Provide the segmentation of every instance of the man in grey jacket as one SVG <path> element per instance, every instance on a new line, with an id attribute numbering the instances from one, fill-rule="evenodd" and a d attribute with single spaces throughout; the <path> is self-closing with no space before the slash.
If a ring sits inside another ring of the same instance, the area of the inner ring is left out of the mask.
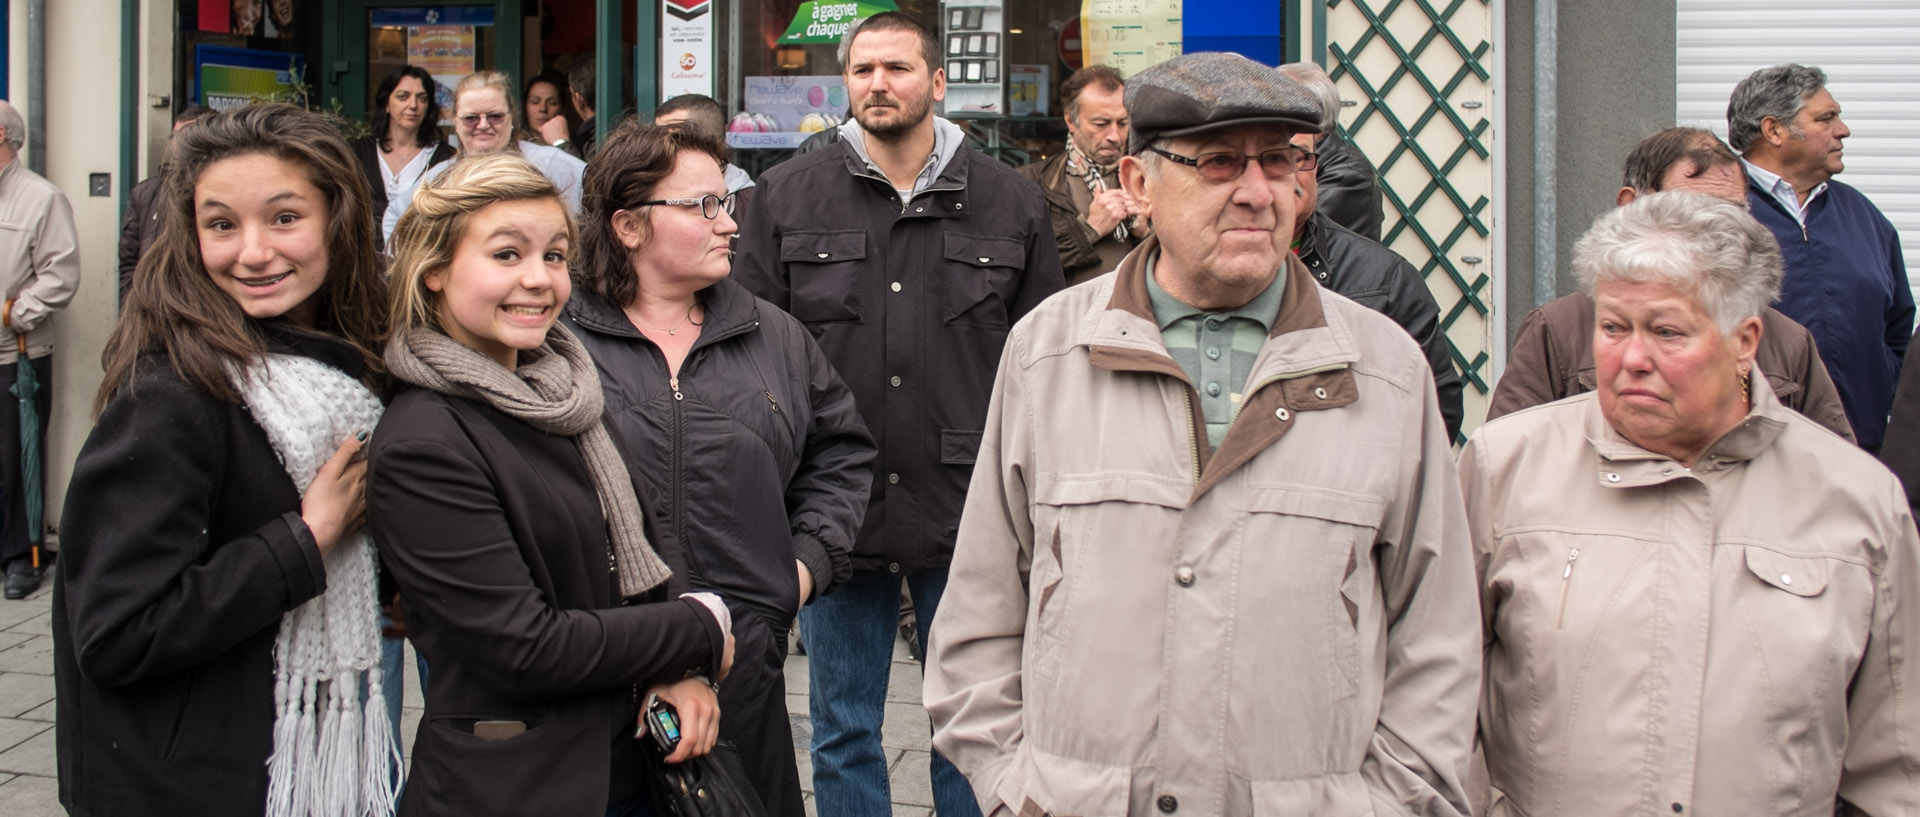
<path id="1" fill-rule="evenodd" d="M 1307 159 L 1288 137 L 1322 126 L 1310 94 L 1272 69 L 1230 53 L 1181 55 L 1130 78 L 1126 102 L 1134 127 L 1119 177 L 1155 231 L 1114 273 L 1054 296 L 1013 329 L 1002 358 L 948 583 L 930 640 L 924 695 L 936 729 L 934 746 L 967 775 L 987 815 L 1464 815 L 1482 655 L 1475 577 L 1459 491 L 1429 364 L 1409 335 L 1392 321 L 1321 286 L 1288 249 L 1295 217 L 1294 175 Z"/>
<path id="2" fill-rule="evenodd" d="M 81 279 L 76 227 L 71 207 L 63 192 L 19 161 L 19 151 L 28 134 L 23 118 L 9 102 L 0 99 L 0 282 L 5 285 L 4 331 L 0 331 L 0 502 L 0 562 L 6 572 L 4 595 L 6 599 L 22 599 L 39 587 L 41 568 L 39 550 L 44 530 L 30 531 L 26 518 L 26 487 L 22 478 L 20 402 L 6 391 L 15 385 L 20 357 L 27 357 L 40 383 L 36 398 L 40 435 L 44 438 L 51 409 L 53 332 L 50 316 L 68 306 Z"/>

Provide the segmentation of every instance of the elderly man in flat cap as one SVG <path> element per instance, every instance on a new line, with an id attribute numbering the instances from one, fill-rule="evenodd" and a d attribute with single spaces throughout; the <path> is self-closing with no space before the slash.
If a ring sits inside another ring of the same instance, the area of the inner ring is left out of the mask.
<path id="1" fill-rule="evenodd" d="M 1320 287 L 1288 249 L 1295 214 L 1294 173 L 1304 159 L 1288 138 L 1322 126 L 1312 95 L 1271 69 L 1232 54 L 1188 54 L 1136 74 L 1125 91 L 1134 130 L 1119 175 L 1154 230 L 1111 274 L 1053 296 L 1012 329 L 1000 365 L 944 600 L 932 629 L 924 689 L 938 750 L 964 772 L 987 815 L 1459 815 L 1469 811 L 1465 789 L 1483 647 L 1463 509 L 1429 365 L 1407 332 L 1379 314 Z"/>

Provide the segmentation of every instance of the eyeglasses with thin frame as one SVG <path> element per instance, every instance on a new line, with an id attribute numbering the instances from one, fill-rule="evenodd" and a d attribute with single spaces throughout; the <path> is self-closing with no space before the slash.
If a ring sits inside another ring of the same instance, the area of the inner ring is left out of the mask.
<path id="1" fill-rule="evenodd" d="M 722 210 L 731 216 L 735 210 L 736 194 L 730 193 L 723 196 L 717 196 L 710 194 L 695 198 L 664 199 L 639 202 L 634 206 L 667 205 L 685 207 L 699 206 L 705 219 L 715 219 Z"/>
<path id="2" fill-rule="evenodd" d="M 460 122 L 470 129 L 477 127 L 483 118 L 490 127 L 497 127 L 504 123 L 507 117 L 506 112 L 492 112 L 484 114 L 468 114 L 458 117 Z"/>
<path id="3" fill-rule="evenodd" d="M 1227 182 L 1239 177 L 1249 161 L 1258 161 L 1268 179 L 1282 179 L 1295 172 L 1317 170 L 1318 154 L 1296 146 L 1279 147 L 1251 155 L 1234 152 L 1212 152 L 1193 157 L 1184 156 L 1149 145 L 1148 150 L 1172 160 L 1194 168 L 1203 179 L 1212 182 Z"/>

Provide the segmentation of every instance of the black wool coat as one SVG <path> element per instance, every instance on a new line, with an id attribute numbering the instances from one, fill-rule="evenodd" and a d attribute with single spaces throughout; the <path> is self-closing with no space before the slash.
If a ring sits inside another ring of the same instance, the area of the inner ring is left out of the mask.
<path id="1" fill-rule="evenodd" d="M 412 642 L 431 668 L 401 815 L 601 817 L 609 806 L 641 789 L 636 689 L 719 667 L 725 637 L 709 612 L 695 601 L 675 598 L 686 573 L 676 546 L 659 525 L 648 524 L 647 535 L 677 579 L 624 607 L 609 562 L 607 524 L 574 439 L 547 433 L 478 402 L 410 386 L 401 388 L 370 441 L 367 520 L 400 587 Z M 524 723 L 524 733 L 494 741 L 474 734 L 480 720 Z M 635 486 L 645 506 L 651 493 L 643 482 Z"/>
<path id="2" fill-rule="evenodd" d="M 55 574 L 52 610 L 56 693 L 56 745 L 60 801 L 72 815 L 147 814 L 261 815 L 265 809 L 273 723 L 273 648 L 282 615 L 324 591 L 327 583 L 318 547 L 300 516 L 300 496 L 262 429 L 241 404 L 222 402 L 184 382 L 162 357 L 149 357 L 131 382 L 105 407 L 77 458 L 62 522 L 61 563 Z M 270 349 L 319 359 L 353 375 L 362 371 L 360 354 L 342 342 L 289 332 L 270 333 Z"/>

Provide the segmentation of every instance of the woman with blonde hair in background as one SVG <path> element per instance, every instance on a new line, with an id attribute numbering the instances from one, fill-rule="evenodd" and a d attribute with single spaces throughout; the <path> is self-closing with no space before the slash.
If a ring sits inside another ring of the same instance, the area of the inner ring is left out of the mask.
<path id="1" fill-rule="evenodd" d="M 518 97 L 513 93 L 511 77 L 500 71 L 482 71 L 463 77 L 453 90 L 453 115 L 458 153 L 455 159 L 501 152 L 517 154 L 530 163 L 553 184 L 569 215 L 577 217 L 581 203 L 581 184 L 586 164 L 565 150 L 528 141 L 519 129 Z M 454 160 L 450 159 L 427 169 L 413 187 L 392 197 L 382 218 L 381 233 L 389 242 L 399 220 L 411 204 L 415 189 L 448 170 Z"/>
<path id="2" fill-rule="evenodd" d="M 415 645 L 431 667 L 402 815 L 550 815 L 578 817 L 643 813 L 647 798 L 637 726 L 644 693 L 676 708 L 683 731 L 668 763 L 706 753 L 716 740 L 719 710 L 708 678 L 724 678 L 732 659 L 731 615 L 713 594 L 679 593 L 685 574 L 677 548 L 642 504 L 651 489 L 630 477 L 603 419 L 602 394 L 592 361 L 571 332 L 554 324 L 572 291 L 566 269 L 575 241 L 573 226 L 551 182 L 519 156 L 496 153 L 461 160 L 422 188 L 395 233 L 388 365 L 401 386 L 370 444 L 369 526 L 386 547 Z"/>

